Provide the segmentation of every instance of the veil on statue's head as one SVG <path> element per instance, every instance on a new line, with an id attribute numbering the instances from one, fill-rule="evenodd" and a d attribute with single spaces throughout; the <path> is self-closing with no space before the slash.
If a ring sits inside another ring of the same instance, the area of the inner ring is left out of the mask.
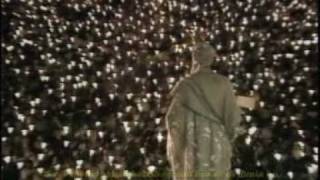
<path id="1" fill-rule="evenodd" d="M 192 58 L 194 63 L 198 63 L 200 67 L 206 67 L 211 65 L 213 61 L 214 58 L 217 57 L 217 53 L 215 49 L 207 42 L 199 42 L 194 45 L 192 49 Z"/>

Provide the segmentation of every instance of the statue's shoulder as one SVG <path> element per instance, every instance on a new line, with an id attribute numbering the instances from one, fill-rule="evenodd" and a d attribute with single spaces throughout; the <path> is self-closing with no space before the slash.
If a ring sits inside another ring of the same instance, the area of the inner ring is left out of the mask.
<path id="1" fill-rule="evenodd" d="M 199 73 L 195 74 L 192 76 L 190 78 L 191 81 L 195 81 L 207 83 L 211 84 L 214 83 L 216 87 L 218 85 L 219 85 L 223 86 L 229 83 L 231 81 L 228 78 L 222 75 L 218 74 L 214 72 L 206 72 L 202 73 Z"/>
<path id="2" fill-rule="evenodd" d="M 214 75 L 216 79 L 216 85 L 220 86 L 224 91 L 230 90 L 233 89 L 233 85 L 231 81 L 225 76 L 217 74 Z"/>
<path id="3" fill-rule="evenodd" d="M 218 83 L 224 84 L 228 84 L 230 81 L 228 78 L 222 75 L 215 73 L 211 73 L 211 77 Z"/>
<path id="4" fill-rule="evenodd" d="M 186 88 L 186 84 L 188 80 L 189 82 L 189 77 L 186 77 L 178 81 L 172 89 L 169 94 L 171 95 L 169 96 L 174 96 L 175 94 L 184 92 Z"/>

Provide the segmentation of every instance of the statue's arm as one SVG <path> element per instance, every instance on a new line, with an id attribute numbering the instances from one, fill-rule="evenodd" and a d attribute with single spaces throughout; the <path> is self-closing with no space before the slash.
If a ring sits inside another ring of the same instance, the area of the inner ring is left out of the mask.
<path id="1" fill-rule="evenodd" d="M 259 102 L 259 97 L 258 95 L 252 96 L 243 96 L 237 95 L 239 96 L 236 96 L 237 105 L 241 107 L 242 108 L 246 108 L 255 109 L 257 105 L 258 100 Z"/>
<path id="2" fill-rule="evenodd" d="M 185 117 L 186 111 L 184 107 L 182 106 L 181 101 L 186 97 L 182 97 L 178 92 L 174 97 L 170 105 L 170 106 L 166 115 L 166 124 L 168 135 L 167 148 L 167 152 L 170 163 L 175 177 L 180 175 L 178 173 L 182 173 L 184 165 L 183 157 L 185 148 L 185 140 L 186 136 L 185 129 Z"/>
<path id="3" fill-rule="evenodd" d="M 239 134 L 243 133 L 244 129 L 244 128 L 240 126 L 241 120 L 242 120 L 241 113 L 242 115 L 242 111 L 240 108 L 238 103 L 237 98 L 234 93 L 233 90 L 232 84 L 228 81 L 227 81 L 224 93 L 224 97 L 223 110 L 225 127 L 230 139 L 233 141 Z"/>

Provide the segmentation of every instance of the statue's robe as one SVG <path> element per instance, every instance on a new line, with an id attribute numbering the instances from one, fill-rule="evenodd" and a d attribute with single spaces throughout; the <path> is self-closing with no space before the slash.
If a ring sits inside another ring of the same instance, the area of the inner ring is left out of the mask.
<path id="1" fill-rule="evenodd" d="M 240 130 L 241 110 L 237 105 L 235 95 L 234 96 L 232 85 L 228 79 L 212 72 L 208 69 L 202 69 L 179 82 L 172 91 L 173 98 L 166 116 L 166 124 L 168 132 L 167 147 L 167 155 L 173 171 L 173 179 L 176 180 L 194 179 L 199 180 L 203 179 L 218 180 L 230 179 L 231 171 L 232 143 Z"/>

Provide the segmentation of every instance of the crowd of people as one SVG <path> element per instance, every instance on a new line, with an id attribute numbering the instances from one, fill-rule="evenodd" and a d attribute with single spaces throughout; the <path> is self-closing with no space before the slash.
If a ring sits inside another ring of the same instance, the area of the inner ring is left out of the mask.
<path id="1" fill-rule="evenodd" d="M 236 94 L 249 96 L 255 93 L 260 95 L 259 107 L 255 109 L 244 109 L 243 122 L 248 132 L 237 139 L 232 169 L 235 179 L 251 175 L 259 175 L 263 179 L 315 179 L 318 169 L 318 141 L 317 62 L 318 22 L 315 0 L 283 0 L 279 1 L 267 0 L 241 0 L 237 1 L 225 0 L 210 1 L 202 0 L 157 0 L 151 1 L 133 0 L 3 0 L 1 3 L 2 65 L 2 120 L 1 133 L 2 179 L 16 178 L 27 179 L 69 179 L 118 179 L 122 176 L 128 179 L 140 179 L 144 176 L 154 179 L 166 179 L 170 170 L 165 152 L 166 136 L 164 116 L 170 102 L 169 92 L 178 81 L 188 75 L 190 68 L 192 43 L 197 39 L 209 42 L 217 51 L 219 55 L 212 67 L 213 71 L 224 75 L 232 81 Z"/>

